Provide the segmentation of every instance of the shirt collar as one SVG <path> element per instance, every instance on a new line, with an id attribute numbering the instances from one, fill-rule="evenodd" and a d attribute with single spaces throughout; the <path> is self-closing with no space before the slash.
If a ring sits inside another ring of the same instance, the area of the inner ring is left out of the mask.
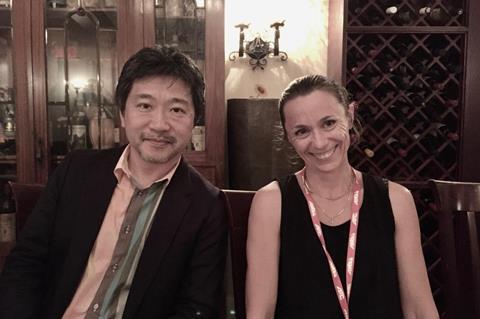
<path id="1" fill-rule="evenodd" d="M 128 158 L 131 150 L 131 146 L 127 145 L 119 159 L 115 167 L 113 172 L 116 178 L 118 183 L 120 183 L 121 179 L 124 177 L 128 178 L 135 187 L 139 188 L 135 178 L 129 168 Z M 146 188 L 150 187 L 153 184 L 162 181 L 166 181 L 165 187 L 167 187 L 169 183 L 180 163 L 181 157 L 180 157 L 174 167 L 162 177 L 156 180 L 150 185 L 149 184 Z"/>

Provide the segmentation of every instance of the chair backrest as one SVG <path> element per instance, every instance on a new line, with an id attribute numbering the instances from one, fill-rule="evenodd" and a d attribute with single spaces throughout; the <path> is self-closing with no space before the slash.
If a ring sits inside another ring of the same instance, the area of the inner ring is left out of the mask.
<path id="1" fill-rule="evenodd" d="M 480 229 L 480 183 L 457 182 L 434 180 L 430 180 L 429 184 L 434 194 L 438 210 L 439 236 L 443 270 L 443 274 L 445 285 L 446 318 L 451 319 L 457 318 L 472 319 L 480 319 L 480 239 L 478 230 Z"/>
<path id="2" fill-rule="evenodd" d="M 40 195 L 45 187 L 44 185 L 40 184 L 33 184 L 13 182 L 9 182 L 12 190 L 12 194 L 15 202 L 16 212 L 16 230 L 17 236 L 23 227 L 28 217 L 33 210 L 35 206 Z"/>
<path id="3" fill-rule="evenodd" d="M 223 190 L 226 197 L 227 207 L 229 217 L 230 239 L 230 244 L 233 282 L 235 309 L 235 317 L 238 319 L 243 319 L 246 317 L 245 312 L 245 284 L 247 263 L 246 258 L 246 243 L 248 227 L 248 219 L 251 202 L 255 193 L 254 191 L 227 190 Z"/>

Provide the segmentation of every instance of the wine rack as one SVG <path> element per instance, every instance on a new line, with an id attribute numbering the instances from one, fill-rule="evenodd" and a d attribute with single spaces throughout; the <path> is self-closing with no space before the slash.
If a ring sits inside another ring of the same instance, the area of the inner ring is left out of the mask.
<path id="1" fill-rule="evenodd" d="M 429 178 L 457 181 L 459 168 L 458 154 L 462 120 L 467 26 L 465 1 L 453 0 L 347 0 L 346 5 L 346 17 L 345 34 L 346 50 L 344 67 L 346 86 L 356 104 L 357 113 L 363 126 L 362 136 L 359 142 L 351 148 L 349 155 L 351 163 L 360 170 L 383 176 L 403 184 L 412 191 L 417 207 L 422 235 L 422 245 L 434 298 L 440 313 L 445 312 L 438 235 L 438 229 L 432 197 L 425 183 Z"/>
<path id="2" fill-rule="evenodd" d="M 466 25 L 465 5 L 464 1 L 454 0 L 432 0 L 412 0 L 408 1 L 394 0 L 380 0 L 376 1 L 366 0 L 350 0 L 348 8 L 348 26 L 441 26 L 462 26 Z"/>
<path id="3" fill-rule="evenodd" d="M 374 172 L 399 181 L 424 181 L 429 178 L 453 180 L 457 175 L 457 149 L 463 73 L 461 68 L 464 39 L 460 34 L 350 34 L 347 40 L 347 88 L 358 105 L 357 112 L 363 125 L 362 139 L 351 154 L 352 162 L 360 169 Z M 364 155 L 366 149 L 373 151 L 374 155 L 370 157 Z M 445 52 L 433 53 L 438 46 L 444 48 Z"/>

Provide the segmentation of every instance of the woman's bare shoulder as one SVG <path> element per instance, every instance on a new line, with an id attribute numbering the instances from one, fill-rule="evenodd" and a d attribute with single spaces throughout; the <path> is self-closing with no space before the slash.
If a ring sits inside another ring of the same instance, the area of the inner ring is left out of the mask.
<path id="1" fill-rule="evenodd" d="M 250 214 L 257 217 L 260 215 L 264 218 L 274 218 L 279 216 L 281 205 L 281 193 L 279 185 L 277 181 L 273 181 L 259 189 L 256 193 L 253 199 Z"/>

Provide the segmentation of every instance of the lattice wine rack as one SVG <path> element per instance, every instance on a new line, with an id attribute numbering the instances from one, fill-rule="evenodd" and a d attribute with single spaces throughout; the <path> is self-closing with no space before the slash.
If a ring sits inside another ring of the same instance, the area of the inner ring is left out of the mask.
<path id="1" fill-rule="evenodd" d="M 347 18 L 345 31 L 346 45 L 346 85 L 357 105 L 357 112 L 363 124 L 362 138 L 352 149 L 349 155 L 353 165 L 361 170 L 388 177 L 409 187 L 415 197 L 422 232 L 423 248 L 435 301 L 440 312 L 444 312 L 444 307 L 437 224 L 432 197 L 425 183 L 428 178 L 455 180 L 458 175 L 458 158 L 457 153 L 463 105 L 464 56 L 466 51 L 466 26 L 465 1 L 377 0 L 346 0 Z"/>

